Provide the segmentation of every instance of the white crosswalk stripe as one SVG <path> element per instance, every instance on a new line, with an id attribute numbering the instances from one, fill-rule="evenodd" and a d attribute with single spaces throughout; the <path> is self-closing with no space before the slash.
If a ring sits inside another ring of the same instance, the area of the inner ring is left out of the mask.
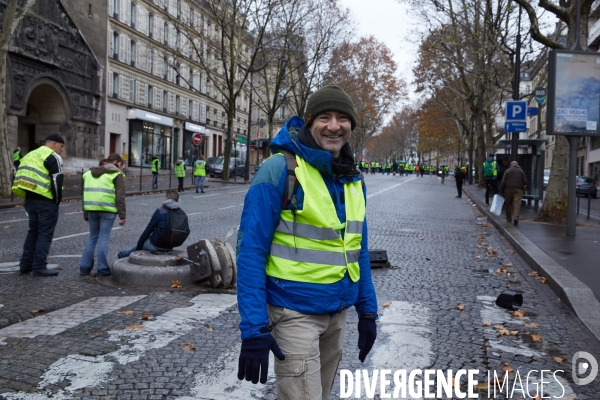
<path id="1" fill-rule="evenodd" d="M 78 354 L 69 355 L 60 359 L 54 363 L 45 371 L 39 384 L 37 393 L 25 393 L 21 392 L 0 394 L 0 398 L 13 400 L 20 399 L 61 399 L 72 398 L 71 393 L 83 388 L 95 387 L 107 381 L 114 368 L 118 365 L 124 365 L 139 360 L 149 350 L 161 348 L 193 329 L 197 329 L 199 323 L 217 316 L 226 309 L 236 304 L 236 296 L 227 294 L 203 294 L 190 299 L 193 304 L 189 307 L 172 309 L 159 316 L 155 320 L 142 322 L 144 329 L 109 331 L 109 341 L 119 343 L 117 350 L 106 354 L 95 356 L 86 356 Z M 53 393 L 44 389 L 50 385 L 59 385 L 66 381 L 70 384 L 63 390 Z"/>

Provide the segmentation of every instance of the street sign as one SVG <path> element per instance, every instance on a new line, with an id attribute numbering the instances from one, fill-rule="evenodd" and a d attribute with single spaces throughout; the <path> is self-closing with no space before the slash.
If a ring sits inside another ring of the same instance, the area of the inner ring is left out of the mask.
<path id="1" fill-rule="evenodd" d="M 237 139 L 238 142 L 241 143 L 247 143 L 246 138 L 242 137 L 243 136 L 238 136 Z"/>
<path id="2" fill-rule="evenodd" d="M 534 97 L 537 102 L 540 103 L 544 102 L 545 98 L 546 100 L 547 91 L 546 93 L 546 88 L 540 87 L 539 87 L 534 90 Z"/>
<path id="3" fill-rule="evenodd" d="M 527 115 L 530 116 L 537 116 L 539 111 L 538 107 L 528 107 L 527 110 Z"/>
<path id="4" fill-rule="evenodd" d="M 505 121 L 505 132 L 526 132 L 527 125 L 526 122 L 516 122 L 512 121 L 512 122 L 507 121 L 506 123 Z"/>
<path id="5" fill-rule="evenodd" d="M 193 144 L 197 146 L 201 144 L 202 140 L 202 137 L 200 133 L 194 133 L 192 137 L 193 143 Z"/>
<path id="6" fill-rule="evenodd" d="M 506 101 L 506 121 L 517 121 L 526 122 L 526 115 L 527 105 L 526 101 Z"/>

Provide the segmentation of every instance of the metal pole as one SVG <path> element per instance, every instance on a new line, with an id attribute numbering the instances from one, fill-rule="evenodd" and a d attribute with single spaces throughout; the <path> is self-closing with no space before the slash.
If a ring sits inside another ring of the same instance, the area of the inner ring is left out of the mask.
<path id="1" fill-rule="evenodd" d="M 141 158 L 140 160 L 140 169 L 139 176 L 140 174 L 139 188 L 140 193 L 142 190 L 142 171 Z"/>
<path id="2" fill-rule="evenodd" d="M 247 133 L 247 144 L 248 148 L 244 168 L 244 182 L 248 183 L 249 179 L 249 164 L 250 140 L 251 122 L 252 114 L 253 92 L 253 76 L 254 70 L 250 70 L 250 86 L 249 105 Z M 257 144 L 258 146 L 258 141 Z"/>
<path id="3" fill-rule="evenodd" d="M 590 218 L 591 199 L 592 197 L 590 193 L 588 196 L 588 205 L 587 216 L 587 220 L 591 219 Z"/>
<path id="4" fill-rule="evenodd" d="M 572 47 L 571 46 L 571 50 L 578 51 L 583 51 L 582 47 L 581 46 L 579 38 L 580 34 L 580 30 L 581 8 L 581 0 L 577 0 L 576 17 L 576 31 L 575 40 Z"/>
<path id="5" fill-rule="evenodd" d="M 521 38 L 520 32 L 521 20 L 522 9 L 523 8 L 519 7 L 518 26 L 518 30 L 516 38 L 515 66 L 513 96 L 513 100 L 520 100 L 520 64 L 521 66 L 520 60 Z M 511 140 L 511 161 L 518 161 L 518 141 L 520 133 L 518 132 L 513 132 Z"/>
<path id="6" fill-rule="evenodd" d="M 566 136 L 570 146 L 569 155 L 568 185 L 568 194 L 567 217 L 567 236 L 575 236 L 576 234 L 576 176 L 577 146 L 581 136 Z"/>
<path id="7" fill-rule="evenodd" d="M 577 201 L 576 214 L 579 215 L 580 205 L 580 196 L 576 196 Z"/>
<path id="8" fill-rule="evenodd" d="M 169 189 L 171 189 L 171 182 L 173 170 L 171 165 L 170 163 L 169 174 Z"/>
<path id="9" fill-rule="evenodd" d="M 14 183 L 16 176 L 16 171 L 13 167 L 11 179 L 11 187 L 13 183 L 14 185 Z M 11 189 L 11 202 L 15 201 L 14 200 L 14 193 Z"/>

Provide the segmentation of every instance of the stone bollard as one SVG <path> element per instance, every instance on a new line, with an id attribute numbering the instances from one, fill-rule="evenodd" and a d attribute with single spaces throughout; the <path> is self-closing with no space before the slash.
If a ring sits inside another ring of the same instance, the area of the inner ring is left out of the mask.
<path id="1" fill-rule="evenodd" d="M 173 281 L 178 281 L 182 285 L 191 285 L 201 283 L 208 280 L 213 288 L 223 287 L 230 288 L 236 285 L 237 278 L 236 259 L 234 250 L 230 245 L 217 238 L 211 241 L 203 239 L 187 247 L 187 254 L 181 250 L 176 250 L 165 252 L 135 251 L 127 258 L 117 260 L 113 265 L 111 279 L 117 283 L 141 286 L 170 287 Z"/>

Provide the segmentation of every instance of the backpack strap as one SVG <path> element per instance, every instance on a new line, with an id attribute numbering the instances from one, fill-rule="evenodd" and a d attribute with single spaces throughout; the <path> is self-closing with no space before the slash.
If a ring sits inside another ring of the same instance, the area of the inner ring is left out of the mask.
<path id="1" fill-rule="evenodd" d="M 284 156 L 286 160 L 287 168 L 287 174 L 284 191 L 283 206 L 284 208 L 291 204 L 291 209 L 294 214 L 297 208 L 296 193 L 298 189 L 299 185 L 295 172 L 295 169 L 298 165 L 294 154 L 289 151 L 284 149 L 280 149 L 280 151 Z"/>

